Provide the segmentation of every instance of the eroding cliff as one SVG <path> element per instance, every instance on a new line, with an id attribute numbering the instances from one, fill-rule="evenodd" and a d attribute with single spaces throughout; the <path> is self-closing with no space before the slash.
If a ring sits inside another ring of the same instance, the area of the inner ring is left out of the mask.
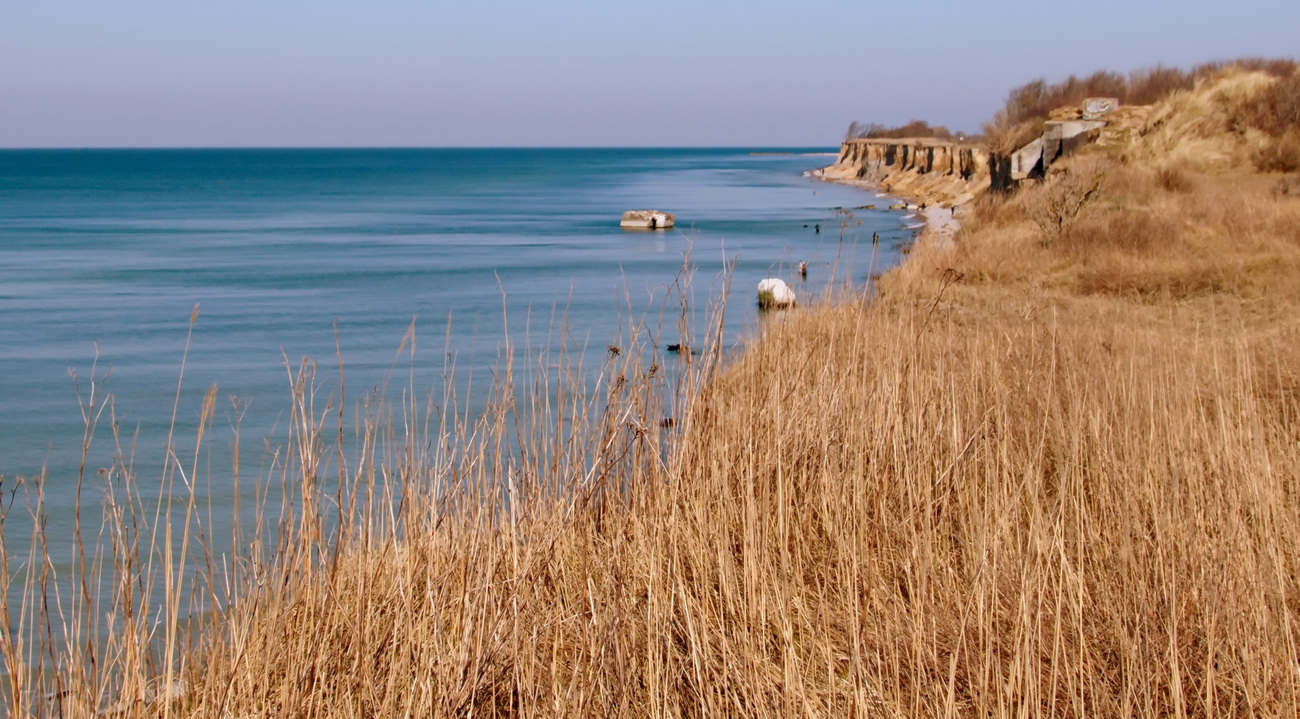
<path id="1" fill-rule="evenodd" d="M 854 180 L 870 182 L 891 193 L 921 202 L 945 205 L 964 204 L 989 185 L 988 155 L 982 148 L 927 138 L 907 139 L 857 139 L 844 141 L 837 162 L 821 171 L 822 176 L 831 180 Z"/>

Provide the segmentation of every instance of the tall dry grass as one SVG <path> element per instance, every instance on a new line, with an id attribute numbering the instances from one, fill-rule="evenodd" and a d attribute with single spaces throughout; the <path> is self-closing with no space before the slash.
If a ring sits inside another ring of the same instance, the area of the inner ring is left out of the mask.
<path id="1" fill-rule="evenodd" d="M 936 292 L 946 267 L 963 274 L 967 281 L 956 291 L 964 298 L 981 306 L 1029 292 L 1045 292 L 1069 302 L 1082 297 L 1140 303 L 1228 301 L 1253 307 L 1263 314 L 1292 310 L 1300 292 L 1300 206 L 1290 194 L 1278 190 L 1287 180 L 1240 169 L 1207 173 L 1176 162 L 1117 161 L 1095 152 L 1058 163 L 1048 177 L 1009 197 L 989 195 L 971 207 L 954 247 L 920 255 L 892 277 L 885 290 L 923 296 Z"/>

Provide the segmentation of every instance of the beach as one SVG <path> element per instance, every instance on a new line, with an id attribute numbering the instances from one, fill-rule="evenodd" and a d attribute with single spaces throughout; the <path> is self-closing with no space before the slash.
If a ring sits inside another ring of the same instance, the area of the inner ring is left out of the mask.
<path id="1" fill-rule="evenodd" d="M 971 183 L 970 189 L 959 193 L 954 197 L 950 186 L 942 193 L 927 192 L 897 193 L 889 189 L 900 185 L 896 174 L 884 174 L 877 180 L 867 180 L 847 178 L 842 168 L 832 165 L 815 172 L 814 176 L 827 182 L 857 188 L 871 193 L 886 206 L 896 198 L 923 221 L 925 227 L 916 241 L 942 247 L 951 246 L 966 211 L 965 203 L 970 200 L 968 193 L 978 192 L 978 183 Z M 906 186 L 917 187 L 913 184 L 906 183 Z"/>

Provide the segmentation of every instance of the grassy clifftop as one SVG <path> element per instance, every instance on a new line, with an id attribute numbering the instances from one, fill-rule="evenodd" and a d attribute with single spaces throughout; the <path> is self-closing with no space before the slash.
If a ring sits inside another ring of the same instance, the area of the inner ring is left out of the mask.
<path id="1" fill-rule="evenodd" d="M 906 266 L 891 278 L 896 290 L 924 293 L 937 282 L 926 273 L 936 262 L 964 275 L 966 288 L 980 288 L 982 293 L 1015 293 L 1033 287 L 1058 296 L 1092 296 L 1135 302 L 1232 301 L 1272 304 L 1293 301 L 1298 286 L 1293 280 L 1300 223 L 1297 202 L 1300 162 L 1300 101 L 1287 107 L 1285 96 L 1300 98 L 1300 74 L 1281 79 L 1258 71 L 1228 70 L 1205 78 L 1190 90 L 1177 92 L 1153 105 L 1134 108 L 1076 156 L 1053 165 L 1046 179 L 1027 182 L 1018 193 L 984 195 L 972 210 L 956 245 Z"/>

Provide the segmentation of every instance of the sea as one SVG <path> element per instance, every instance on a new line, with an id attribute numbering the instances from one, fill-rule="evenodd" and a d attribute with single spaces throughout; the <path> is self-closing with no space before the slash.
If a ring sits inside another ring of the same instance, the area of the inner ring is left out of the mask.
<path id="1" fill-rule="evenodd" d="M 805 302 L 823 296 L 829 287 L 867 290 L 872 276 L 895 265 L 915 229 L 873 192 L 819 181 L 808 172 L 833 162 L 834 148 L 725 148 L 717 149 L 188 149 L 0 150 L 0 495 L 41 476 L 53 535 L 66 536 L 79 474 L 92 512 L 98 512 L 97 472 L 127 454 L 140 478 L 160 475 L 170 434 L 193 434 L 206 392 L 218 388 L 213 442 L 226 443 L 237 425 L 245 466 L 266 466 L 256 454 L 284 440 L 292 376 L 305 360 L 320 367 L 322 401 L 335 396 L 340 362 L 352 398 L 396 382 L 407 392 L 437 392 L 451 363 L 474 411 L 481 406 L 504 348 L 566 347 L 598 367 L 610 344 L 628 343 L 629 327 L 640 323 L 653 353 L 680 341 L 672 296 L 687 285 L 694 309 L 726 301 L 725 345 L 740 348 L 765 319 L 755 305 L 755 285 L 767 276 L 786 279 Z M 674 230 L 620 230 L 619 218 L 628 209 L 658 209 L 676 215 Z M 87 408 L 99 409 L 94 437 L 86 444 Z M 227 492 L 217 471 L 204 492 Z"/>

